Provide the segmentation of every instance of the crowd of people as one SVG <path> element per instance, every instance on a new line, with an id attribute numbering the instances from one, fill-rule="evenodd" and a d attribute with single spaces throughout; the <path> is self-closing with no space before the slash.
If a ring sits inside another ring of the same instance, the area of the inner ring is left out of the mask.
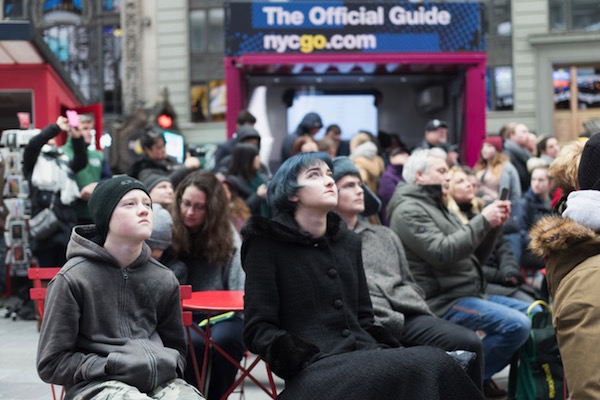
<path id="1" fill-rule="evenodd" d="M 167 156 L 162 132 L 149 128 L 139 139 L 145 154 L 123 175 L 112 176 L 100 151 L 89 150 L 91 119 L 81 115 L 79 127 L 71 127 L 63 116 L 39 133 L 24 150 L 24 173 L 31 185 L 32 216 L 51 206 L 61 219 L 51 240 L 32 240 L 32 250 L 40 266 L 63 266 L 56 278 L 50 281 L 38 352 L 38 372 L 45 381 L 65 386 L 70 398 L 87 399 L 143 393 L 150 398 L 200 398 L 183 333 L 178 285 L 191 285 L 193 290 L 245 290 L 244 313 L 230 313 L 211 326 L 212 339 L 238 362 L 247 350 L 259 354 L 286 383 L 281 399 L 400 398 L 457 399 L 497 398 L 507 394 L 492 380 L 530 336 L 531 323 L 526 311 L 536 298 L 554 302 L 557 334 L 572 398 L 598 397 L 594 365 L 576 346 L 591 354 L 596 343 L 592 320 L 583 315 L 597 315 L 594 290 L 599 224 L 593 210 L 600 184 L 600 136 L 559 146 L 555 138 L 536 136 L 522 123 L 510 124 L 484 140 L 474 168 L 460 164 L 460 147 L 448 143 L 448 123 L 435 118 L 425 125 L 423 141 L 411 150 L 397 134 L 359 132 L 346 142 L 337 124 L 328 125 L 321 141 L 313 138 L 324 126 L 318 113 L 309 112 L 282 144 L 281 165 L 273 174 L 259 158 L 261 137 L 250 112 L 241 112 L 234 137 L 217 148 L 214 171 L 207 171 L 190 155 L 181 164 Z M 207 399 L 219 399 L 234 382 L 237 368 L 214 351 Z M 191 330 L 196 360 L 203 360 L 205 347 L 203 338 Z M 63 181 L 47 183 L 43 168 L 53 162 Z M 61 131 L 69 132 L 66 146 L 56 147 L 51 141 Z M 192 318 L 197 324 L 207 316 L 197 312 Z"/>

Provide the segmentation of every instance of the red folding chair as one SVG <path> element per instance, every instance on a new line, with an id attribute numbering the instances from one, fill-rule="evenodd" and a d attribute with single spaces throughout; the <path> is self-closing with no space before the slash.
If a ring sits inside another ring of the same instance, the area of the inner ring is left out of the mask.
<path id="1" fill-rule="evenodd" d="M 199 369 L 190 334 L 189 329 L 193 324 L 192 312 L 183 309 L 183 302 L 182 304 L 183 326 L 185 327 L 186 337 L 188 342 L 190 354 L 191 356 L 198 390 L 203 391 L 201 384 L 200 372 Z M 192 289 L 191 285 L 180 285 L 180 294 L 182 302 L 192 297 Z"/>
<path id="2" fill-rule="evenodd" d="M 28 269 L 28 278 L 33 282 L 33 288 L 30 289 L 30 299 L 36 301 L 40 316 L 43 320 L 44 310 L 44 302 L 46 295 L 46 287 L 44 287 L 48 281 L 52 279 L 60 270 L 60 268 L 40 268 L 36 266 Z M 51 388 L 53 399 L 57 399 L 54 385 L 51 383 Z M 62 400 L 64 397 L 64 388 L 61 388 L 59 399 Z"/>
<path id="3" fill-rule="evenodd" d="M 242 365 L 234 359 L 211 339 L 211 323 L 208 322 L 203 330 L 193 323 L 187 326 L 186 329 L 190 346 L 190 351 L 194 354 L 193 346 L 190 339 L 189 328 L 194 329 L 205 341 L 205 349 L 201 375 L 198 388 L 204 393 L 204 385 L 209 379 L 207 372 L 210 370 L 208 363 L 212 348 L 217 351 L 237 368 L 239 372 L 239 376 L 226 393 L 222 396 L 221 400 L 226 400 L 231 393 L 237 388 L 241 388 L 241 396 L 244 396 L 242 383 L 247 379 L 250 379 L 261 389 L 273 399 L 277 398 L 277 391 L 272 374 L 266 362 L 265 363 L 267 374 L 269 381 L 269 388 L 262 384 L 251 372 L 261 360 L 260 356 L 257 356 L 250 366 Z M 243 311 L 243 291 L 231 291 L 224 290 L 220 291 L 209 291 L 193 292 L 187 300 L 182 300 L 184 312 L 192 312 L 188 310 L 202 311 L 207 313 L 207 321 L 211 320 L 211 313 L 217 313 L 231 311 Z M 194 370 L 198 379 L 197 363 L 194 361 Z"/>

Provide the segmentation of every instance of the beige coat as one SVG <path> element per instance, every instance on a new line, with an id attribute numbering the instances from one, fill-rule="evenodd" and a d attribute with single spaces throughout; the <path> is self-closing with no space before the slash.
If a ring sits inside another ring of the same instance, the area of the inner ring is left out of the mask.
<path id="1" fill-rule="evenodd" d="M 572 400 L 583 399 L 600 399 L 600 236 L 592 230 L 570 219 L 556 216 L 542 218 L 530 232 L 531 240 L 530 247 L 535 254 L 548 260 L 546 265 L 548 288 L 554 302 L 553 322 L 556 332 L 570 395 Z"/>

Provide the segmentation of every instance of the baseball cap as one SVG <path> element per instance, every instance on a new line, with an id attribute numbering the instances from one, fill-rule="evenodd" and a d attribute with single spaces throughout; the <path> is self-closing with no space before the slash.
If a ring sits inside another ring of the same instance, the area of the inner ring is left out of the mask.
<path id="1" fill-rule="evenodd" d="M 425 131 L 430 131 L 438 129 L 440 127 L 448 127 L 448 123 L 446 121 L 437 119 L 433 119 L 428 122 L 427 123 L 425 127 Z"/>

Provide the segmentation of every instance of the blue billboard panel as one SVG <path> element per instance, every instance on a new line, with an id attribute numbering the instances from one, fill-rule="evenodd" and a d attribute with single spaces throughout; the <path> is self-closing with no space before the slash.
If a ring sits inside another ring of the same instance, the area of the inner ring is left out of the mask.
<path id="1" fill-rule="evenodd" d="M 477 2 L 463 3 L 400 3 L 396 2 L 312 1 L 267 2 L 226 3 L 226 56 L 237 56 L 248 54 L 305 54 L 336 53 L 435 52 L 478 52 L 485 51 L 482 26 L 483 5 Z"/>

